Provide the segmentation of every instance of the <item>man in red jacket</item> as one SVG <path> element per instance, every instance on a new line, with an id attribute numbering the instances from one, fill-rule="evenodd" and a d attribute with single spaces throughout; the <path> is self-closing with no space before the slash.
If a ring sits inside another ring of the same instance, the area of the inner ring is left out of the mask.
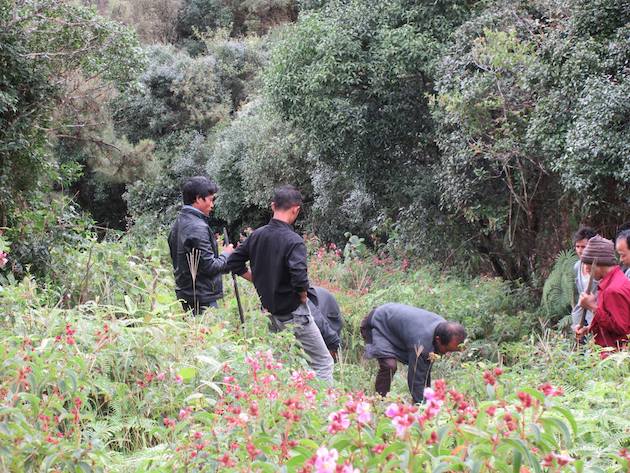
<path id="1" fill-rule="evenodd" d="M 618 266 L 616 261 L 613 242 L 598 235 L 590 239 L 582 255 L 581 260 L 587 266 L 592 265 L 595 258 L 597 258 L 597 265 L 594 269 L 592 276 L 599 280 L 599 291 L 597 297 L 584 293 L 580 295 L 579 304 L 584 308 L 592 311 L 594 316 L 590 326 L 576 329 L 576 336 L 581 337 L 588 332 L 593 333 L 595 343 L 603 347 L 609 347 L 620 349 L 628 345 L 630 330 L 630 282 Z"/>

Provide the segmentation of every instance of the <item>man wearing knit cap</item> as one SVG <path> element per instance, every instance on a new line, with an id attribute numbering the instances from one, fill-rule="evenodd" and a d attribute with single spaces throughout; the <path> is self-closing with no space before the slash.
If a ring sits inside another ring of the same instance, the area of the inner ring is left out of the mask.
<path id="1" fill-rule="evenodd" d="M 611 347 L 617 349 L 627 346 L 630 333 L 630 282 L 616 263 L 614 243 L 598 235 L 589 240 L 581 258 L 582 263 L 590 267 L 596 258 L 596 266 L 591 269 L 593 277 L 599 280 L 599 292 L 597 298 L 593 295 L 584 293 L 580 295 L 579 304 L 584 308 L 591 311 L 595 314 L 590 325 L 576 330 L 576 335 L 579 339 L 588 332 L 593 333 L 595 343 L 603 347 Z"/>

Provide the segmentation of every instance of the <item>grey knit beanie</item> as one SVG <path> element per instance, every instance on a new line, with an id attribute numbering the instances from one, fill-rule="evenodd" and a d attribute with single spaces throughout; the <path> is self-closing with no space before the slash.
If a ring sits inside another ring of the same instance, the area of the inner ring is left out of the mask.
<path id="1" fill-rule="evenodd" d="M 617 264 L 614 245 L 612 241 L 604 238 L 599 235 L 597 235 L 589 239 L 586 247 L 583 252 L 581 259 L 582 263 L 587 264 L 592 264 L 594 259 L 597 258 L 597 265 L 608 266 L 613 266 Z"/>

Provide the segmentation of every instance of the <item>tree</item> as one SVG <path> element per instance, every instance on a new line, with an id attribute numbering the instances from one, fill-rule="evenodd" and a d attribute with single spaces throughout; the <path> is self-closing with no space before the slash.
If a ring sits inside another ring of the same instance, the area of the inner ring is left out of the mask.
<path id="1" fill-rule="evenodd" d="M 372 205 L 352 207 L 371 212 L 354 217 L 364 223 L 363 230 L 367 232 L 380 213 L 394 217 L 399 208 L 409 205 L 414 199 L 415 176 L 427 170 L 438 155 L 433 140 L 433 127 L 426 96 L 432 89 L 431 67 L 449 30 L 461 21 L 467 11 L 465 3 L 456 1 L 420 2 L 393 0 L 375 2 L 355 1 L 331 1 L 323 7 L 307 13 L 295 26 L 289 28 L 272 50 L 271 63 L 266 75 L 266 90 L 270 101 L 283 118 L 305 132 L 314 155 L 321 161 L 320 169 L 330 168 L 347 177 L 343 186 L 335 186 L 336 190 L 342 192 L 342 201 L 358 197 L 353 191 L 357 184 L 365 198 L 376 203 L 378 211 Z M 339 208 L 337 200 L 331 200 L 334 206 L 325 210 L 325 214 L 331 215 Z M 337 228 L 337 237 L 344 232 L 344 228 Z"/>
<path id="2" fill-rule="evenodd" d="M 120 25 L 97 16 L 93 10 L 59 0 L 32 2 L 24 0 L 4 0 L 0 5 L 0 65 L 2 70 L 0 100 L 0 180 L 2 190 L 0 194 L 0 222 L 6 226 L 8 215 L 16 205 L 23 205 L 31 194 L 58 176 L 58 164 L 50 155 L 50 138 L 63 134 L 72 124 L 65 123 L 64 128 L 57 128 L 52 118 L 52 110 L 66 99 L 68 78 L 78 74 L 122 86 L 134 74 L 140 59 L 134 34 Z"/>

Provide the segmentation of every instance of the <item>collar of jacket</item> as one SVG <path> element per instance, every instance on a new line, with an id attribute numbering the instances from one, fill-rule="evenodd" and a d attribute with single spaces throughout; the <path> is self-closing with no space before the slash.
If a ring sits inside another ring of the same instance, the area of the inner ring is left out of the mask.
<path id="1" fill-rule="evenodd" d="M 271 225 L 283 227 L 286 227 L 293 231 L 294 231 L 294 229 L 293 225 L 291 225 L 278 219 L 272 218 L 269 223 Z"/>
<path id="2" fill-rule="evenodd" d="M 202 212 L 194 207 L 189 205 L 185 205 L 181 207 L 181 212 L 196 216 L 202 219 L 206 222 L 208 221 L 208 216 L 207 216 Z"/>

